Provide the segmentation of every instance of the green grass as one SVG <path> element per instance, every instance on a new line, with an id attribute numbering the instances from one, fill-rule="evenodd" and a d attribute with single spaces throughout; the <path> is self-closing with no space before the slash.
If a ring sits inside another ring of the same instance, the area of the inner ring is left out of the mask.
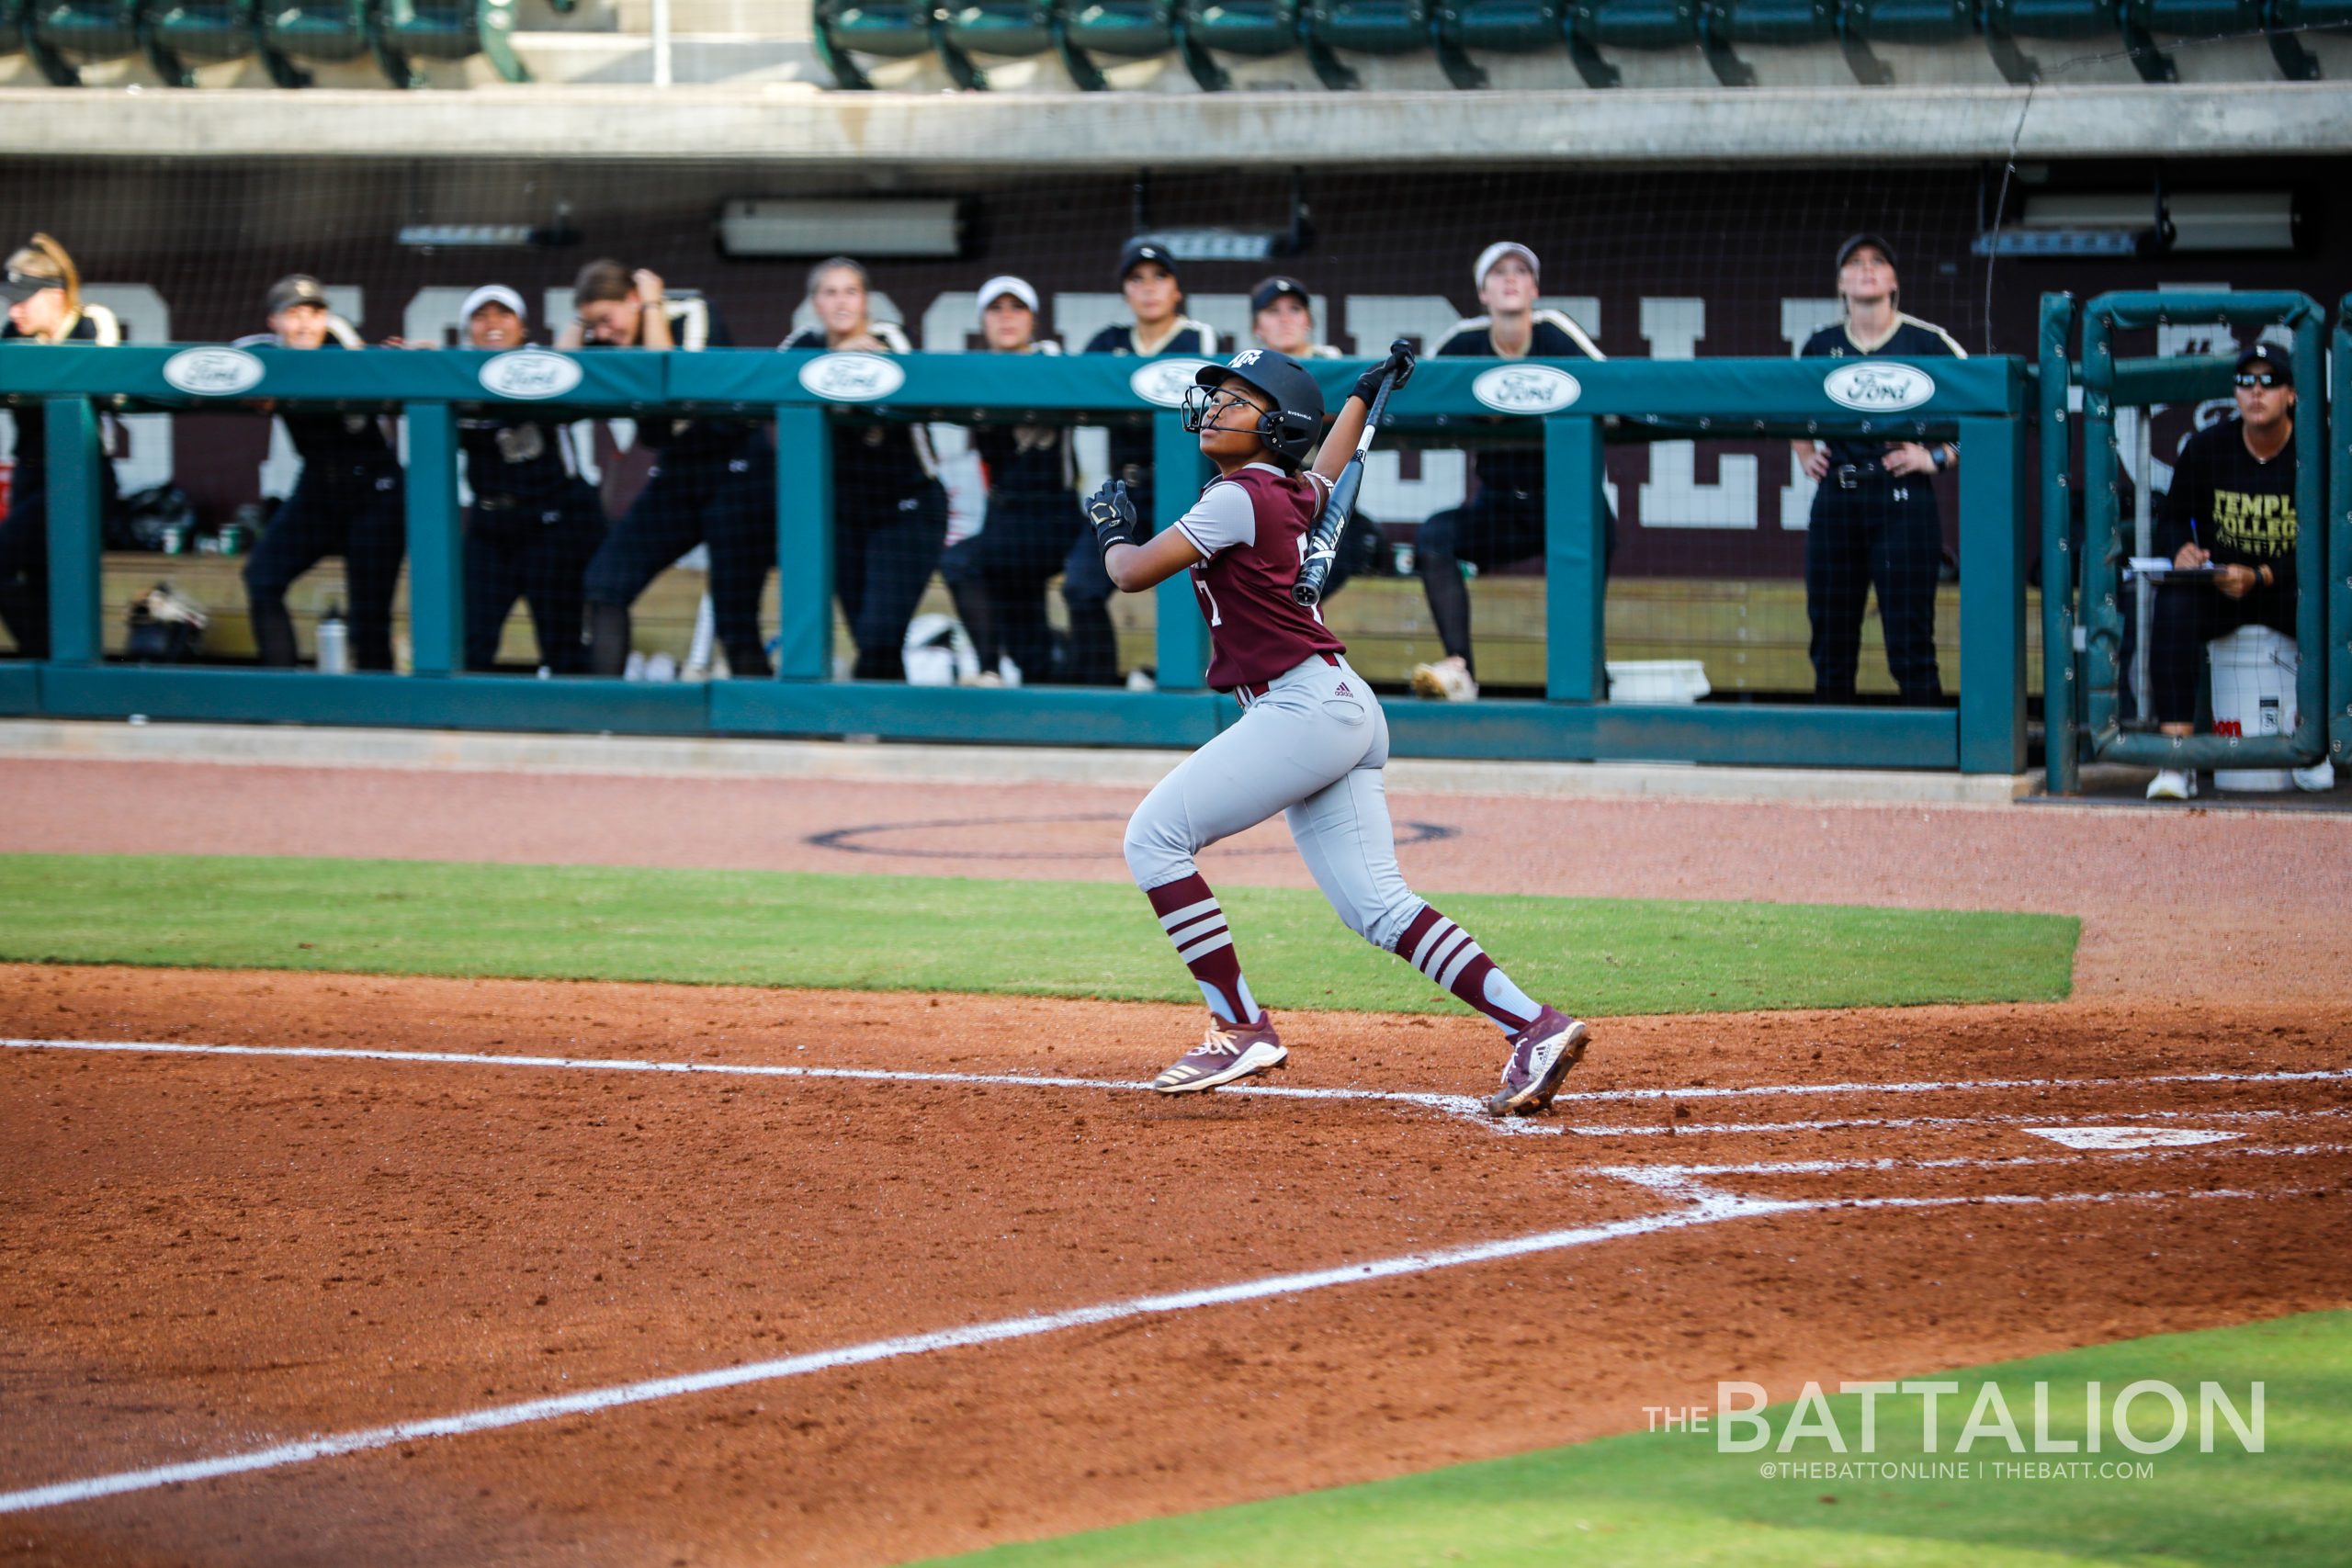
<path id="1" fill-rule="evenodd" d="M 1283 1568 L 1406 1568 L 1409 1565 L 1699 1564 L 2014 1568 L 2075 1563 L 2341 1565 L 2352 1545 L 2352 1314 L 2334 1311 L 2225 1330 L 2154 1337 L 1948 1375 L 1962 1386 L 1940 1401 L 1939 1453 L 1922 1455 L 1917 1399 L 1882 1399 L 1874 1460 L 1949 1461 L 1981 1382 L 1996 1376 L 2026 1444 L 2032 1444 L 2031 1382 L 2051 1382 L 2051 1437 L 2081 1439 L 2084 1382 L 2099 1380 L 2107 1400 L 2141 1377 L 2171 1382 L 2189 1402 L 2189 1436 L 2144 1479 L 1763 1480 L 1759 1455 L 1717 1454 L 1712 1434 L 1642 1433 L 1407 1477 L 943 1559 L 970 1568 L 1205 1568 L 1212 1564 L 1282 1564 Z M 2213 1453 L 2197 1453 L 2197 1383 L 2211 1380 L 2245 1413 L 2251 1382 L 2266 1382 L 2265 1451 L 2246 1454 L 2217 1415 Z M 1857 1397 L 1830 1399 L 1852 1460 L 1861 1459 Z M 2170 1418 L 2159 1404 L 2141 1401 L 2132 1407 L 2133 1430 L 2154 1438 Z M 2047 1455 L 2047 1462 L 2141 1458 L 2118 1450 L 2110 1427 L 2102 1454 Z M 1824 1438 L 1805 1438 L 1789 1459 L 1837 1461 Z M 1968 1458 L 2009 1458 L 2006 1441 L 1982 1441 Z M 1784 1405 L 1770 1424 L 1776 1442 L 1789 1424 Z"/>
<path id="2" fill-rule="evenodd" d="M 1199 998 L 1141 897 L 1129 886 L 754 872 L 237 857 L 0 855 L 0 960 L 1018 994 L 1195 1002 Z M 1592 1016 L 2061 998 L 2068 995 L 2078 920 L 2049 916 L 1814 906 L 1448 895 L 1437 900 L 1529 989 Z M 1224 894 L 1255 994 L 1273 1008 L 1437 1011 L 1456 1008 L 1408 966 L 1351 936 L 1313 891 L 1234 887 Z"/>

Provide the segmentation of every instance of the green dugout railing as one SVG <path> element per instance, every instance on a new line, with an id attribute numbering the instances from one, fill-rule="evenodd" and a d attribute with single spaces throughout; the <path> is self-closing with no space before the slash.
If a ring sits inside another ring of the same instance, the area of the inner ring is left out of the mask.
<path id="1" fill-rule="evenodd" d="M 2346 462 L 2329 415 L 2345 386 L 2352 335 L 2339 323 L 2331 386 L 2323 355 L 2324 309 L 2307 296 L 2290 292 L 2163 291 L 2106 294 L 2080 306 L 2069 295 L 2045 295 L 2041 306 L 2038 402 L 2041 445 L 2047 788 L 2073 794 L 2083 760 L 2188 769 L 2288 767 L 2352 752 L 2352 463 Z M 2298 400 L 2297 435 L 2298 726 L 2292 734 L 2274 737 L 2169 736 L 2121 728 L 2120 656 L 2127 626 L 2121 567 L 2131 553 L 2123 525 L 2115 424 L 2116 408 L 2230 398 L 2234 355 L 2117 358 L 2113 343 L 2117 333 L 2203 323 L 2290 330 Z M 2073 496 L 2079 491 L 2084 525 L 2079 560 L 2069 537 Z M 2080 328 L 2080 360 L 2070 358 L 2069 343 Z M 2080 390 L 2080 414 L 2070 412 L 2074 389 Z"/>
<path id="2" fill-rule="evenodd" d="M 1202 689 L 1208 643 L 1183 577 L 1158 590 L 1159 692 L 920 688 L 831 680 L 831 418 L 1150 424 L 1156 436 L 1160 525 L 1182 513 L 1204 468 L 1174 406 L 1195 362 L 1102 356 L 861 355 L 738 350 L 698 354 L 368 352 L 0 345 L 0 394 L 50 405 L 52 658 L 40 666 L 0 666 L 0 711 L 25 714 L 672 733 L 871 734 L 899 739 L 1185 746 L 1199 743 L 1238 716 L 1234 705 Z M 1548 465 L 1546 698 L 1391 706 L 1399 750 L 1430 756 L 2017 771 L 2025 764 L 2025 365 L 2013 357 L 1962 361 L 1428 361 L 1392 405 L 1383 444 L 1540 446 Z M 1843 434 L 1962 441 L 1959 534 L 1965 568 L 1957 710 L 1758 705 L 1633 705 L 1604 701 L 1603 441 Z M 587 678 L 534 682 L 460 673 L 461 539 L 455 434 L 460 411 L 479 409 L 775 420 L 779 442 L 777 536 L 782 609 L 776 678 L 662 686 Z M 408 423 L 407 518 L 414 674 L 399 676 L 109 665 L 101 661 L 96 412 L 103 403 L 138 410 L 254 411 L 288 403 L 401 414 Z M 1313 367 L 1336 404 L 1363 364 L 1330 360 Z"/>

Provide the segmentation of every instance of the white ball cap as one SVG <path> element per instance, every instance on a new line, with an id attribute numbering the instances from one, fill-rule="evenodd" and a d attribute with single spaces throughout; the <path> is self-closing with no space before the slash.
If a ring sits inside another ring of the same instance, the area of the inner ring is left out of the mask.
<path id="1" fill-rule="evenodd" d="M 1040 310 L 1039 298 L 1034 288 L 1023 278 L 1010 275 L 1000 275 L 990 278 L 980 287 L 976 300 L 976 317 L 984 321 L 986 312 L 989 306 L 1001 298 L 1011 296 L 1026 307 L 1034 315 Z"/>
<path id="2" fill-rule="evenodd" d="M 1540 279 L 1540 262 L 1535 254 L 1526 245 L 1514 242 L 1503 241 L 1490 244 L 1479 254 L 1474 265 L 1474 287 L 1482 288 L 1487 276 L 1500 260 L 1509 255 L 1515 255 L 1523 261 L 1531 272 Z"/>
<path id="3" fill-rule="evenodd" d="M 461 325 L 469 323 L 480 309 L 490 303 L 503 304 L 525 322 L 528 323 L 529 314 L 522 297 L 515 289 L 502 284 L 491 284 L 477 288 L 466 297 L 461 306 L 459 319 Z"/>

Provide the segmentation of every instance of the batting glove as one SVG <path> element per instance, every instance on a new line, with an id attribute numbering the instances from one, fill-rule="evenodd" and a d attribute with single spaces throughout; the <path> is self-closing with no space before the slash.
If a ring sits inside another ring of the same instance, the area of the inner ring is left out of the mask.
<path id="1" fill-rule="evenodd" d="M 1090 500 L 1087 509 L 1088 519 L 1094 530 L 1100 548 L 1105 555 L 1113 544 L 1132 542 L 1138 517 L 1124 479 L 1108 479 L 1097 490 Z"/>
<path id="2" fill-rule="evenodd" d="M 1382 378 L 1393 373 L 1392 390 L 1400 390 L 1409 379 L 1418 363 L 1408 341 L 1399 338 L 1393 343 L 1388 355 L 1361 376 L 1353 387 L 1351 395 L 1362 400 L 1369 406 L 1377 395 Z"/>

